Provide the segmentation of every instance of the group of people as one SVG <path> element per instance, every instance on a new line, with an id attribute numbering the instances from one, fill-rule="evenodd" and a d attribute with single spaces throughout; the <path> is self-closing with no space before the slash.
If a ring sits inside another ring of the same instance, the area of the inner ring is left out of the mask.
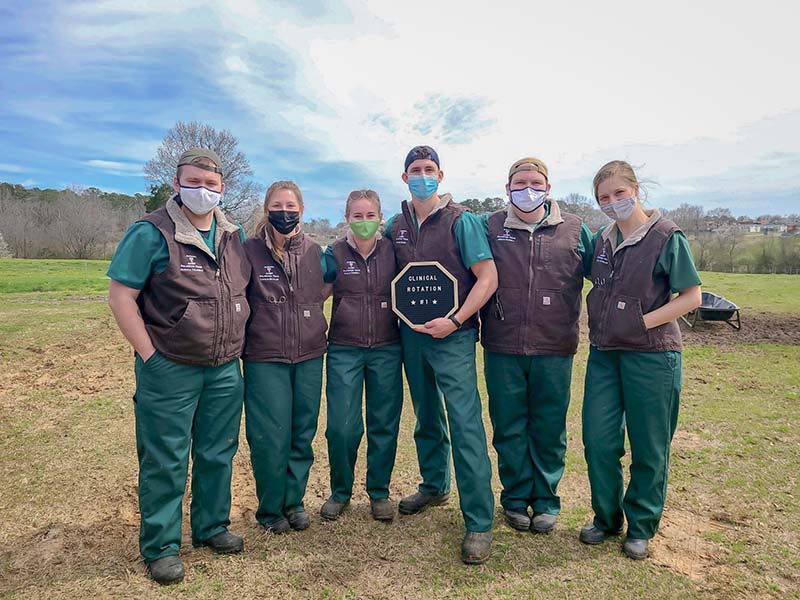
<path id="1" fill-rule="evenodd" d="M 466 564 L 482 564 L 490 555 L 494 509 L 490 462 L 477 383 L 476 343 L 480 337 L 505 521 L 513 528 L 545 535 L 554 529 L 561 506 L 557 490 L 565 465 L 566 421 L 584 278 L 593 282 L 587 299 L 590 345 L 583 406 L 583 437 L 595 519 L 580 531 L 580 541 L 596 545 L 628 528 L 622 550 L 633 559 L 644 558 L 664 508 L 670 444 L 676 426 L 681 385 L 681 337 L 675 318 L 700 305 L 700 283 L 686 239 L 674 223 L 642 205 L 640 187 L 633 169 L 622 160 L 605 164 L 593 179 L 598 207 L 614 221 L 595 234 L 548 197 L 551 187 L 546 163 L 528 156 L 511 165 L 506 182 L 507 208 L 477 217 L 439 189 L 444 176 L 436 150 L 418 145 L 407 154 L 402 177 L 411 194 L 399 213 L 385 221 L 376 191 L 353 191 L 346 200 L 347 234 L 324 249 L 302 231 L 303 195 L 295 182 L 277 181 L 267 189 L 262 218 L 250 239 L 218 209 L 224 190 L 224 165 L 212 150 L 194 147 L 179 158 L 172 199 L 128 229 L 109 266 L 109 303 L 120 328 L 135 350 L 135 420 L 139 463 L 140 551 L 154 580 L 164 584 L 181 581 L 185 570 L 179 558 L 182 506 L 190 451 L 192 458 L 191 526 L 193 543 L 224 554 L 243 551 L 243 539 L 229 532 L 232 460 L 237 450 L 243 405 L 258 504 L 256 518 L 266 532 L 278 534 L 310 527 L 303 502 L 313 454 L 325 367 L 331 495 L 319 510 L 322 520 L 338 520 L 346 510 L 353 492 L 355 463 L 367 421 L 367 487 L 373 519 L 390 522 L 396 514 L 389 487 L 396 454 L 405 373 L 416 418 L 414 437 L 422 480 L 416 493 L 402 499 L 396 509 L 407 516 L 449 501 L 451 452 L 466 531 L 460 554 Z M 455 313 L 414 327 L 398 320 L 391 307 L 391 281 L 409 262 L 436 261 L 458 281 L 458 304 Z M 621 462 L 626 428 L 631 448 L 630 482 L 625 492 Z M 333 295 L 330 329 L 323 313 L 323 302 Z"/>

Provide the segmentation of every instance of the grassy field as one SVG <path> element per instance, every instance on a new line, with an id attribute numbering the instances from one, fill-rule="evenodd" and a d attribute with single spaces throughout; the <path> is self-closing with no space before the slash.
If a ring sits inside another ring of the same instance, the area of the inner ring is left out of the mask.
<path id="1" fill-rule="evenodd" d="M 686 349 L 680 425 L 674 442 L 667 508 L 649 560 L 637 563 L 622 557 L 617 540 L 596 548 L 579 544 L 576 532 L 592 516 L 580 432 L 581 395 L 587 348 L 584 340 L 576 357 L 566 473 L 560 488 L 564 508 L 555 534 L 542 537 L 516 532 L 503 525 L 498 506 L 493 557 L 482 567 L 466 568 L 457 557 L 463 526 L 457 502 L 385 525 L 370 520 L 364 486 L 363 447 L 352 508 L 338 523 L 322 523 L 315 515 L 328 494 L 323 405 L 306 503 L 314 522 L 309 530 L 280 537 L 264 535 L 254 521 L 255 496 L 244 435 L 234 468 L 232 529 L 246 537 L 246 553 L 225 558 L 191 547 L 186 529 L 182 554 L 187 566 L 187 579 L 179 586 L 160 588 L 148 579 L 138 558 L 137 473 L 131 396 L 133 389 L 132 353 L 117 329 L 104 300 L 106 262 L 0 260 L 0 597 L 27 598 L 382 598 L 663 598 L 800 597 L 800 431 L 800 339 L 784 344 L 750 343 L 717 345 L 712 333 Z M 781 319 L 800 319 L 800 277 L 702 274 L 707 287 L 753 310 L 782 314 Z M 412 438 L 413 414 L 406 401 L 392 490 L 394 499 L 413 491 L 419 479 Z"/>

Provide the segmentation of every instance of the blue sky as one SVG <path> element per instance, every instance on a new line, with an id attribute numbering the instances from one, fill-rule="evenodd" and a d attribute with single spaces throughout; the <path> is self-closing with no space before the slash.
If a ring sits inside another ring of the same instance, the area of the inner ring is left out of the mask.
<path id="1" fill-rule="evenodd" d="M 604 162 L 620 157 L 642 167 L 639 175 L 657 183 L 650 188 L 650 203 L 668 207 L 686 202 L 748 214 L 800 212 L 800 94 L 794 26 L 798 15 L 792 3 L 765 1 L 756 12 L 747 2 L 672 2 L 659 9 L 640 2 L 546 4 L 507 2 L 472 10 L 462 2 L 315 1 L 309 2 L 169 2 L 141 1 L 59 2 L 10 0 L 0 10 L 0 180 L 43 187 L 90 186 L 131 193 L 148 189 L 140 167 L 153 155 L 167 129 L 177 121 L 198 120 L 233 132 L 252 164 L 256 180 L 265 186 L 275 179 L 296 179 L 307 198 L 307 215 L 340 218 L 345 196 L 353 188 L 374 187 L 391 213 L 407 193 L 400 179 L 405 151 L 419 142 L 438 148 L 446 176 L 441 188 L 459 198 L 502 195 L 508 165 L 524 155 L 538 156 L 548 163 L 555 197 L 574 192 L 590 195 L 592 176 Z"/>

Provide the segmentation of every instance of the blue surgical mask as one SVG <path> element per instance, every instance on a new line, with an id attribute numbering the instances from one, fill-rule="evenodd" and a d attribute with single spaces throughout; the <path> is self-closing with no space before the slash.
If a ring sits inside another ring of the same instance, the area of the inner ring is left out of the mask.
<path id="1" fill-rule="evenodd" d="M 610 218 L 616 221 L 624 221 L 630 217 L 634 209 L 636 202 L 633 197 L 629 197 L 609 203 L 600 207 L 603 213 Z"/>
<path id="2" fill-rule="evenodd" d="M 531 187 L 527 187 L 520 190 L 510 190 L 510 199 L 512 204 L 523 213 L 532 213 L 543 205 L 547 194 L 547 190 L 538 190 Z"/>
<path id="3" fill-rule="evenodd" d="M 438 177 L 413 176 L 409 176 L 408 181 L 408 186 L 412 196 L 420 200 L 427 200 L 433 197 L 438 187 Z"/>

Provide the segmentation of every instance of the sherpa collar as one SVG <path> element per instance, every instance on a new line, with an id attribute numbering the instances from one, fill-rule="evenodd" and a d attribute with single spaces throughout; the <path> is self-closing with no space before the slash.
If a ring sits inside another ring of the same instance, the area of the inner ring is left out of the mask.
<path id="1" fill-rule="evenodd" d="M 216 260 L 216 256 L 211 252 L 197 229 L 183 212 L 176 200 L 178 194 L 174 194 L 166 203 L 166 209 L 167 213 L 175 225 L 175 241 L 181 243 L 194 246 L 207 254 Z M 215 248 L 219 247 L 220 241 L 224 232 L 232 233 L 238 230 L 237 225 L 229 221 L 218 207 L 213 208 L 216 223 L 215 240 Z"/>
<path id="2" fill-rule="evenodd" d="M 426 220 L 432 216 L 436 213 L 443 209 L 449 204 L 452 199 L 452 195 L 449 193 L 446 193 L 439 195 L 439 201 L 436 207 L 427 215 Z M 414 209 L 413 199 L 408 201 L 409 208 L 412 213 L 417 221 L 417 226 L 419 226 L 419 222 Z"/>
<path id="3" fill-rule="evenodd" d="M 644 210 L 649 219 L 629 236 L 623 240 L 621 244 L 617 245 L 619 228 L 615 220 L 611 226 L 603 230 L 601 236 L 604 241 L 610 242 L 613 254 L 623 248 L 634 245 L 640 242 L 657 222 L 661 219 L 662 215 L 658 209 L 648 209 Z"/>

